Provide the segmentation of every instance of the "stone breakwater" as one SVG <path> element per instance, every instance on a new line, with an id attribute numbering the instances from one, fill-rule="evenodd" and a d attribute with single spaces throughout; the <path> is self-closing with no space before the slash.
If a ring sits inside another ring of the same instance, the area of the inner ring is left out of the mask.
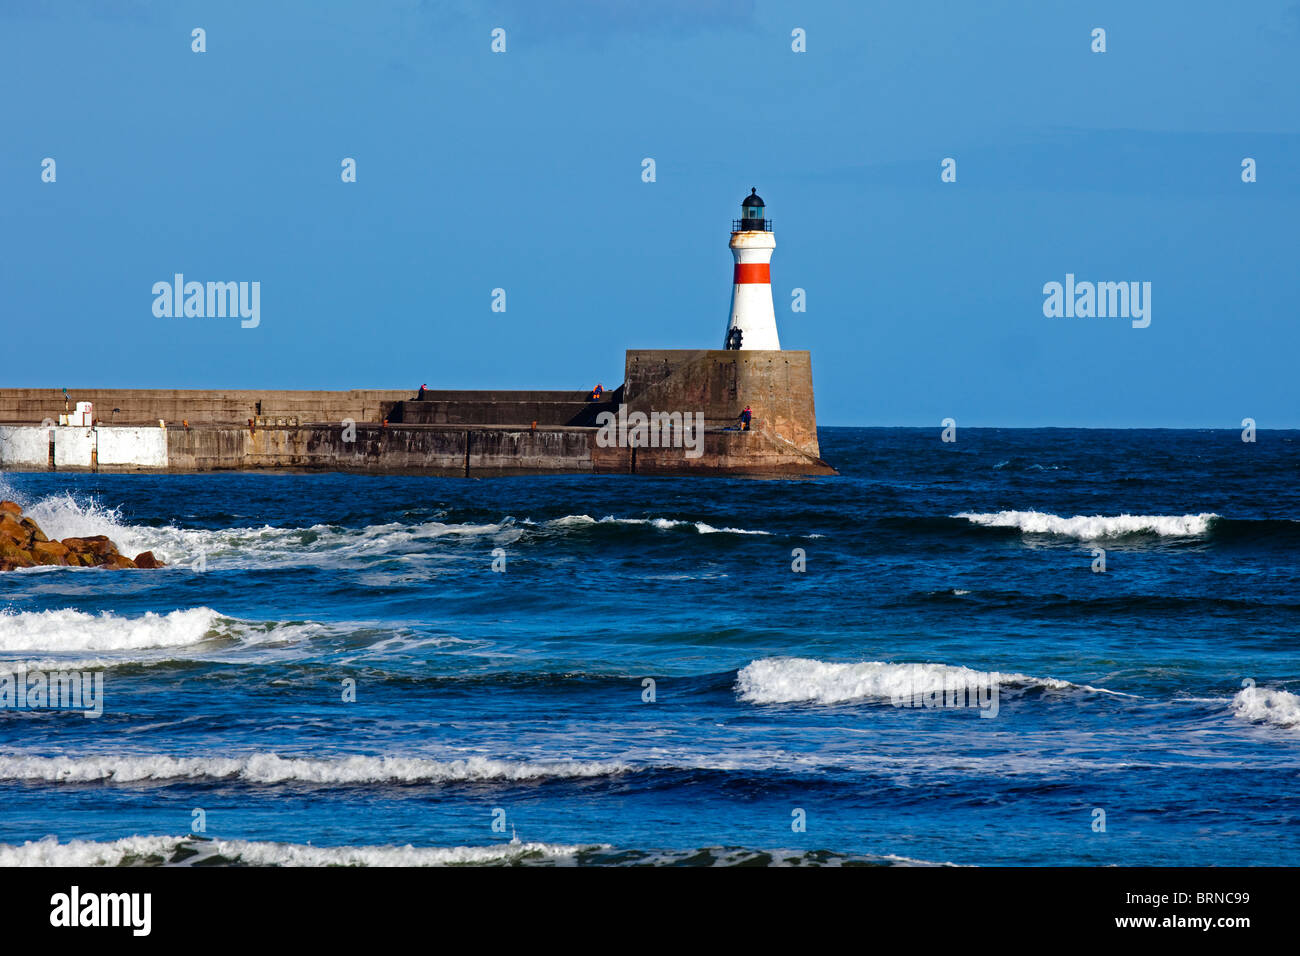
<path id="1" fill-rule="evenodd" d="M 12 501 L 0 501 L 0 571 L 39 566 L 52 566 L 153 569 L 164 565 L 151 551 L 143 552 L 134 559 L 121 554 L 110 539 L 102 535 L 81 538 L 71 537 L 60 540 L 50 540 L 32 518 L 23 515 L 21 506 Z"/>
<path id="2" fill-rule="evenodd" d="M 0 388 L 0 471 L 173 472 L 280 470 L 477 477 L 552 473 L 794 476 L 835 475 L 834 469 L 819 456 L 809 352 L 781 350 L 629 350 L 625 356 L 625 383 L 594 400 L 590 391 L 474 390 L 392 391 L 248 391 L 97 389 Z M 630 425 L 613 434 L 599 426 L 611 417 Z M 648 435 L 631 424 L 643 421 L 661 425 Z M 79 424 L 55 424 L 78 418 L 68 411 L 72 400 L 81 411 Z M 750 427 L 741 432 L 737 421 L 750 409 Z M 693 422 L 689 444 L 681 426 Z"/>

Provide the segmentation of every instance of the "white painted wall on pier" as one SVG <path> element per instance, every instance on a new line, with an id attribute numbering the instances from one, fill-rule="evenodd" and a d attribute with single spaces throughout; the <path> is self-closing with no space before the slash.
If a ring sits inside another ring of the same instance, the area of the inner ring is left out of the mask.
<path id="1" fill-rule="evenodd" d="M 48 461 L 48 428 L 29 426 L 0 426 L 0 468 L 6 465 L 24 467 L 45 467 Z"/>
<path id="2" fill-rule="evenodd" d="M 101 465 L 131 465 L 141 467 L 167 468 L 168 456 L 166 430 L 158 427 L 100 427 L 98 460 Z"/>
<path id="3" fill-rule="evenodd" d="M 59 427 L 52 429 L 55 433 L 55 462 L 57 467 L 91 467 L 91 451 L 95 444 L 92 429 L 84 426 Z M 47 428 L 47 444 L 49 429 Z"/>
<path id="4" fill-rule="evenodd" d="M 90 468 L 93 450 L 97 447 L 99 465 L 128 466 L 146 468 L 166 468 L 168 463 L 166 431 L 162 428 L 125 426 L 25 426 L 0 426 L 0 466 L 43 469 L 48 468 L 49 436 L 54 433 L 56 466 Z"/>

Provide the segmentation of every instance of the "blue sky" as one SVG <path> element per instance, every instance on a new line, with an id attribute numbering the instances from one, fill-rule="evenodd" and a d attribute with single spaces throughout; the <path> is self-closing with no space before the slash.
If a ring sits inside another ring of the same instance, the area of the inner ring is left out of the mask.
<path id="1" fill-rule="evenodd" d="M 670 0 L 635 5 L 576 0 L 539 2 L 5 2 L 0 8 L 0 178 L 5 386 L 582 388 L 621 381 L 625 348 L 718 348 L 727 322 L 732 267 L 727 234 L 741 198 L 756 185 L 774 222 L 773 290 L 783 346 L 811 350 L 821 425 L 1005 425 L 1235 427 L 1248 415 L 1264 427 L 1298 427 L 1297 224 L 1300 220 L 1300 3 L 1086 2 L 773 3 Z M 151 285 L 179 271 L 189 279 L 261 282 L 261 322 L 153 316 Z M 1135 330 L 1125 318 L 1045 318 L 1043 285 L 1070 273 L 1082 280 L 1151 282 L 1152 325 Z M 342 158 L 356 158 L 357 183 L 340 181 Z M 957 160 L 957 183 L 939 181 L 944 157 Z M 1256 159 L 1258 182 L 1241 182 L 1242 158 Z M 490 52 L 492 28 L 506 29 L 506 53 Z M 192 28 L 206 29 L 207 53 L 191 52 Z M 41 182 L 42 158 L 56 159 L 57 182 Z M 792 289 L 806 289 L 807 312 L 790 311 Z M 807 53 L 791 51 L 792 29 L 806 30 Z M 1091 52 L 1093 28 L 1106 29 L 1106 53 Z M 506 289 L 507 312 L 490 311 L 496 287 Z M 644 157 L 656 160 L 656 182 L 641 181 Z"/>

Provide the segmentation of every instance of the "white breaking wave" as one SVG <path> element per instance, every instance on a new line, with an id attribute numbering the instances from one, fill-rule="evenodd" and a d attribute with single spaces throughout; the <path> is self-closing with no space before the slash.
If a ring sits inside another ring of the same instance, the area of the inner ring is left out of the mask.
<path id="1" fill-rule="evenodd" d="M 170 566 L 192 567 L 200 556 L 209 569 L 260 567 L 270 564 L 325 566 L 354 566 L 381 557 L 397 556 L 413 561 L 430 557 L 430 545 L 440 539 L 457 540 L 487 538 L 496 546 L 512 544 L 538 523 L 508 516 L 495 523 L 451 523 L 434 520 L 411 524 L 394 522 L 357 528 L 320 524 L 302 529 L 272 526 L 201 529 L 129 524 L 118 509 L 65 492 L 30 502 L 0 482 L 0 497 L 14 497 L 51 539 L 105 535 L 128 557 L 150 550 Z M 593 518 L 583 513 L 542 522 L 543 527 L 559 529 L 597 523 L 648 525 L 660 530 L 691 528 L 703 535 L 716 533 L 766 535 L 770 532 L 709 525 L 705 522 L 658 518 Z"/>
<path id="2" fill-rule="evenodd" d="M 201 555 L 210 569 L 264 566 L 269 564 L 308 565 L 354 565 L 377 557 L 427 554 L 430 545 L 439 539 L 490 538 L 495 546 L 513 543 L 524 533 L 509 517 L 493 524 L 452 524 L 434 521 L 415 524 L 389 523 L 356 529 L 321 524 L 302 529 L 267 526 L 257 528 L 185 529 L 169 526 L 158 528 L 131 526 L 98 532 L 106 534 L 124 551 L 150 550 L 170 564 L 192 565 Z"/>
<path id="3" fill-rule="evenodd" d="M 611 844 L 560 844 L 514 842 L 480 846 L 433 847 L 395 846 L 320 846 L 261 841 L 200 839 L 175 836 L 134 836 L 111 841 L 73 840 L 62 844 L 53 836 L 19 845 L 0 844 L 0 867 L 75 867 L 156 864 L 186 866 L 218 863 L 223 860 L 244 865 L 300 867 L 339 866 L 387 867 L 525 864 L 547 866 L 572 866 L 580 863 L 580 854 L 611 850 Z M 708 858 L 717 867 L 750 865 L 757 861 L 776 867 L 838 866 L 860 861 L 899 866 L 955 866 L 896 855 L 833 854 L 828 856 L 802 850 L 759 851 L 738 847 L 714 847 L 695 850 L 661 850 L 631 853 L 626 862 L 631 865 L 676 865 L 689 858 L 693 866 Z"/>
<path id="4" fill-rule="evenodd" d="M 0 653 L 49 653 L 133 650 L 189 646 L 211 637 L 228 636 L 217 624 L 225 619 L 207 606 L 161 614 L 150 612 L 138 617 L 123 617 L 107 611 L 96 615 L 71 609 L 28 612 L 0 611 Z"/>
<path id="5" fill-rule="evenodd" d="M 101 842 L 81 840 L 59 843 L 53 836 L 19 845 L 0 844 L 0 867 L 68 866 L 115 866 L 148 860 L 170 860 L 179 850 L 189 851 L 183 865 L 220 858 L 251 865 L 280 866 L 432 866 L 505 863 L 523 860 L 566 862 L 582 851 L 606 849 L 605 845 L 568 845 L 537 843 L 506 843 L 484 846 L 438 847 L 388 846 L 333 847 L 243 840 L 202 840 L 171 836 L 133 836 L 117 840 Z"/>
<path id="6" fill-rule="evenodd" d="M 13 497 L 51 539 L 105 535 L 128 557 L 149 550 L 168 564 L 191 567 L 200 555 L 211 569 L 277 564 L 310 565 L 352 564 L 376 556 L 426 553 L 430 543 L 441 538 L 490 537 L 494 544 L 510 544 L 524 533 L 509 516 L 496 523 L 477 524 L 430 521 L 413 524 L 394 522 L 357 529 L 321 524 L 303 529 L 271 526 L 215 529 L 187 529 L 169 525 L 157 527 L 127 523 L 119 510 L 66 492 L 31 501 L 0 483 L 0 497 Z"/>
<path id="7" fill-rule="evenodd" d="M 566 516 L 545 522 L 546 526 L 559 528 L 595 524 L 650 525 L 662 531 L 680 527 L 692 527 L 700 534 L 723 533 L 757 535 L 770 535 L 768 531 L 742 529 L 730 527 L 718 528 L 703 522 L 695 522 L 683 520 L 660 518 L 623 518 L 608 516 L 599 519 L 584 514 Z"/>
<path id="8" fill-rule="evenodd" d="M 268 752 L 232 758 L 147 755 L 78 756 L 74 757 L 0 756 L 0 780 L 59 783 L 167 781 L 205 779 L 232 779 L 259 785 L 294 783 L 329 785 L 437 783 L 493 781 L 521 781 L 612 776 L 632 769 L 618 761 L 570 760 L 521 761 L 474 757 L 446 760 L 406 757 L 353 756 L 331 759 L 283 757 Z"/>
<path id="9" fill-rule="evenodd" d="M 30 670 L 100 669 L 127 664 L 152 664 L 180 660 L 200 660 L 227 663 L 243 663 L 308 657 L 326 650 L 362 653 L 371 661 L 379 656 L 408 654 L 417 648 L 467 650 L 482 643 L 386 622 L 249 621 L 228 617 L 206 606 L 163 613 L 148 612 L 135 617 L 106 612 L 91 614 L 70 608 L 37 612 L 0 611 L 0 670 L 22 666 Z"/>
<path id="10" fill-rule="evenodd" d="M 751 663 L 738 672 L 736 689 L 741 700 L 758 704 L 807 702 L 827 704 L 858 700 L 892 701 L 896 695 L 910 699 L 917 693 L 942 695 L 946 689 L 988 687 L 990 674 L 965 667 L 934 663 L 892 663 L 873 661 L 853 663 L 830 663 L 806 658 L 764 658 Z M 1051 678 L 1040 678 L 1017 673 L 997 673 L 999 690 L 1034 688 L 1110 693 L 1116 692 Z"/>
<path id="11" fill-rule="evenodd" d="M 1085 540 L 1134 534 L 1152 534 L 1171 537 L 1189 537 L 1207 534 L 1212 522 L 1221 516 L 1213 513 L 1190 514 L 1179 516 L 1150 515 L 1086 516 L 1077 515 L 1069 518 L 1035 511 L 1003 511 L 995 513 L 962 512 L 951 517 L 964 518 L 975 524 L 987 527 L 1014 527 L 1024 533 L 1060 535 Z"/>
<path id="12" fill-rule="evenodd" d="M 88 537 L 102 534 L 109 536 L 124 554 L 128 553 L 128 543 L 118 539 L 125 527 L 117 510 L 105 508 L 96 501 L 79 501 L 69 491 L 30 502 L 18 499 L 23 506 L 25 515 L 32 518 L 51 540 L 60 540 L 67 537 Z M 133 557 L 138 552 L 130 551 L 128 555 Z"/>
<path id="13" fill-rule="evenodd" d="M 1261 723 L 1284 729 L 1300 728 L 1300 696 L 1282 690 L 1248 687 L 1237 693 L 1231 703 L 1234 716 L 1255 723 Z"/>
<path id="14" fill-rule="evenodd" d="M 310 648 L 313 641 L 342 629 L 353 630 L 357 625 L 326 625 L 314 622 L 250 622 L 226 617 L 211 608 L 201 607 L 162 613 L 149 612 L 133 617 L 107 612 L 92 614 L 70 608 L 32 612 L 0 611 L 0 658 L 37 670 L 101 668 L 126 663 L 148 663 L 199 656 L 212 659 L 245 658 L 251 653 L 280 652 L 285 648 Z M 100 656 L 83 659 L 87 653 Z"/>

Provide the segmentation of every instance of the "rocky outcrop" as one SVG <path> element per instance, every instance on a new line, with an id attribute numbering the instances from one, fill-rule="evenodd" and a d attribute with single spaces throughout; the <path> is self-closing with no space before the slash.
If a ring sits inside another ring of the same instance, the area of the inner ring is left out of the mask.
<path id="1" fill-rule="evenodd" d="M 147 551 L 133 559 L 122 554 L 108 537 L 101 535 L 81 538 L 71 537 L 52 542 L 32 519 L 23 515 L 21 506 L 12 501 L 0 501 L 0 571 L 45 565 L 79 567 L 123 568 L 143 568 L 150 569 L 163 567 L 164 563 Z"/>

